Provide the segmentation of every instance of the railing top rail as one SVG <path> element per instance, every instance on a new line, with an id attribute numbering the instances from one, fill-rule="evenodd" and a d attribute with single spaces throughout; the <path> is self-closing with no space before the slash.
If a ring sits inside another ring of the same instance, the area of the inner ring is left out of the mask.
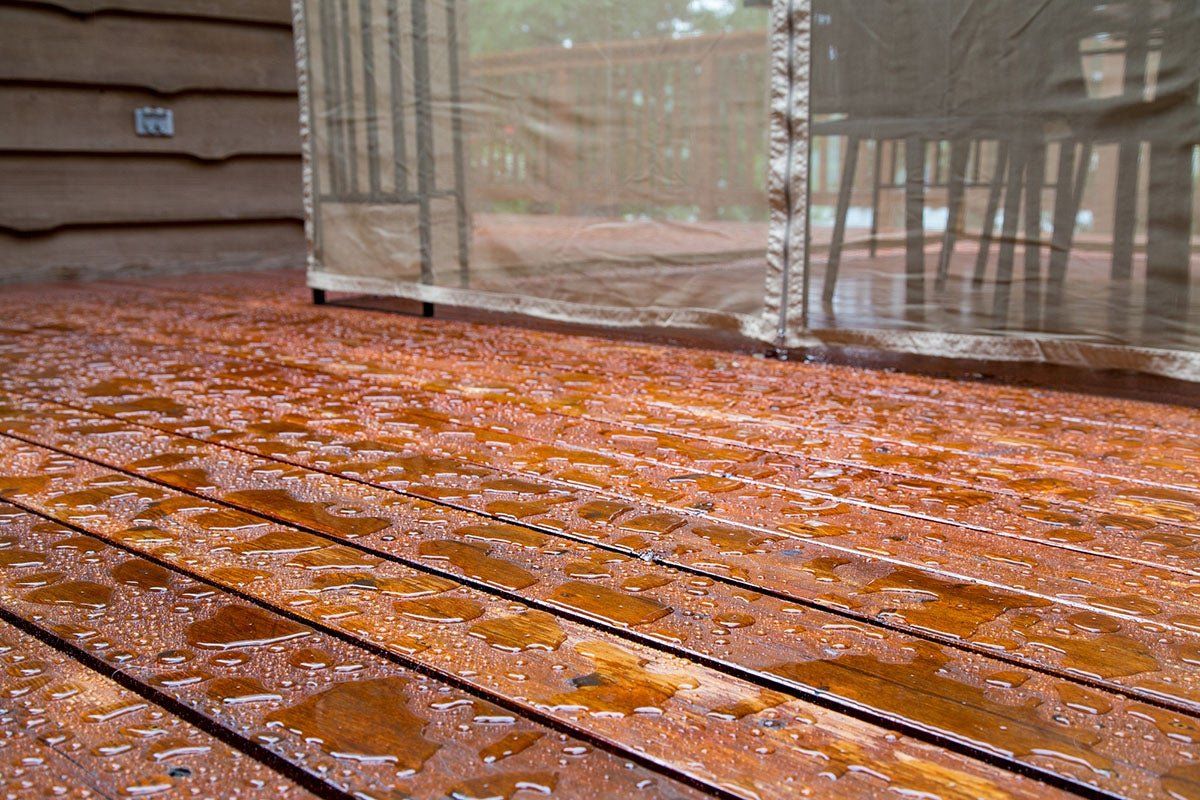
<path id="1" fill-rule="evenodd" d="M 468 62 L 473 73 L 491 75 L 559 67 L 605 66 L 615 61 L 623 63 L 642 61 L 675 60 L 683 57 L 698 59 L 711 55 L 760 51 L 766 61 L 768 53 L 767 29 L 763 28 L 676 38 L 664 37 L 581 43 L 570 47 L 547 47 L 473 56 Z"/>

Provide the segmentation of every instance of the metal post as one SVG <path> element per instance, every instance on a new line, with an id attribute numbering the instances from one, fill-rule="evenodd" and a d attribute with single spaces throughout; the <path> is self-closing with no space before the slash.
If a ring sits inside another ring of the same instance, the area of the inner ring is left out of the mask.
<path id="1" fill-rule="evenodd" d="M 435 188 L 434 153 L 432 125 L 432 110 L 431 83 L 428 47 L 428 25 L 425 0 L 411 0 L 417 144 L 417 164 L 419 217 L 418 221 L 421 264 L 421 283 L 429 284 L 433 283 L 433 267 L 431 213 L 431 195 Z"/>
<path id="2" fill-rule="evenodd" d="M 466 196 L 465 174 L 466 170 L 460 79 L 458 16 L 456 0 L 446 1 L 452 139 L 454 166 L 454 188 L 458 241 L 459 282 L 462 288 L 469 288 L 469 241 L 470 235 Z"/>

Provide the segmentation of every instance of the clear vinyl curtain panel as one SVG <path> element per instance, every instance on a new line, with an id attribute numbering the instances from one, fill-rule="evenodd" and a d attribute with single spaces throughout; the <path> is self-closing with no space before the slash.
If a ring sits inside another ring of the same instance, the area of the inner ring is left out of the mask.
<path id="1" fill-rule="evenodd" d="M 667 326 L 732 330 L 777 346 L 865 345 L 935 355 L 1132 368 L 1200 380 L 1200 287 L 1196 287 L 1197 178 L 1200 0 L 295 0 L 313 288 L 383 294 L 610 326 Z"/>
<path id="2" fill-rule="evenodd" d="M 824 341 L 882 346 L 941 355 L 1027 359 L 1149 370 L 1197 380 L 1200 298 L 1196 284 L 1196 147 L 1200 134 L 1200 3 L 1193 0 L 813 0 L 808 328 Z"/>
<path id="3" fill-rule="evenodd" d="M 296 3 L 299 60 L 306 92 L 306 175 L 312 200 L 310 283 L 316 288 L 370 292 L 608 325 L 716 327 L 772 339 L 779 324 L 763 322 L 768 292 L 768 230 L 774 214 L 768 199 L 769 125 L 772 102 L 772 10 L 768 4 L 728 0 L 306 0 Z"/>

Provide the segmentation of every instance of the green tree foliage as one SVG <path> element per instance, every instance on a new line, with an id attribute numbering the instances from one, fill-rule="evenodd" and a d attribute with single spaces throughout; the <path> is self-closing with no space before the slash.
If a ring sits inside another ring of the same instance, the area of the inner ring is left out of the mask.
<path id="1" fill-rule="evenodd" d="M 744 8 L 742 0 L 468 0 L 468 24 L 471 53 L 479 54 L 547 47 L 572 47 L 590 42 L 687 36 L 743 29 L 766 28 L 768 12 L 763 8 Z"/>

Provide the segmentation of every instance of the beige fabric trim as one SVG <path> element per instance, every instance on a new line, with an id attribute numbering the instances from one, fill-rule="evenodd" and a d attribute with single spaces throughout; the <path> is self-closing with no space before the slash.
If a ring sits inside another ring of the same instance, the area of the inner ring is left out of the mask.
<path id="1" fill-rule="evenodd" d="M 476 308 L 493 312 L 522 314 L 551 320 L 609 327 L 661 327 L 691 329 L 713 329 L 735 331 L 748 338 L 765 339 L 761 317 L 696 309 L 656 307 L 626 308 L 598 306 L 520 295 L 514 295 L 396 281 L 380 277 L 354 276 L 311 270 L 308 274 L 308 285 L 312 288 L 406 298 L 426 302 Z"/>
<path id="2" fill-rule="evenodd" d="M 1060 337 L 1021 335 L 996 336 L 931 332 L 912 332 L 871 329 L 811 330 L 811 337 L 823 345 L 864 347 L 929 356 L 982 361 L 1029 362 L 1097 369 L 1133 370 L 1186 381 L 1200 381 L 1200 353 L 1087 342 Z"/>
<path id="3" fill-rule="evenodd" d="M 768 193 L 770 221 L 766 258 L 767 270 L 762 338 L 779 346 L 798 346 L 803 338 L 806 281 L 804 272 L 807 261 L 809 140 L 808 129 L 811 38 L 811 0 L 773 0 L 771 11 L 771 82 Z"/>
<path id="4" fill-rule="evenodd" d="M 316 266 L 316 237 L 317 233 L 316 210 L 316 195 L 311 110 L 311 102 L 308 66 L 310 59 L 306 13 L 303 0 L 291 0 L 293 23 L 294 45 L 299 101 L 299 120 L 302 161 L 302 202 L 305 216 L 304 229 L 307 248 L 307 268 L 312 271 Z"/>

